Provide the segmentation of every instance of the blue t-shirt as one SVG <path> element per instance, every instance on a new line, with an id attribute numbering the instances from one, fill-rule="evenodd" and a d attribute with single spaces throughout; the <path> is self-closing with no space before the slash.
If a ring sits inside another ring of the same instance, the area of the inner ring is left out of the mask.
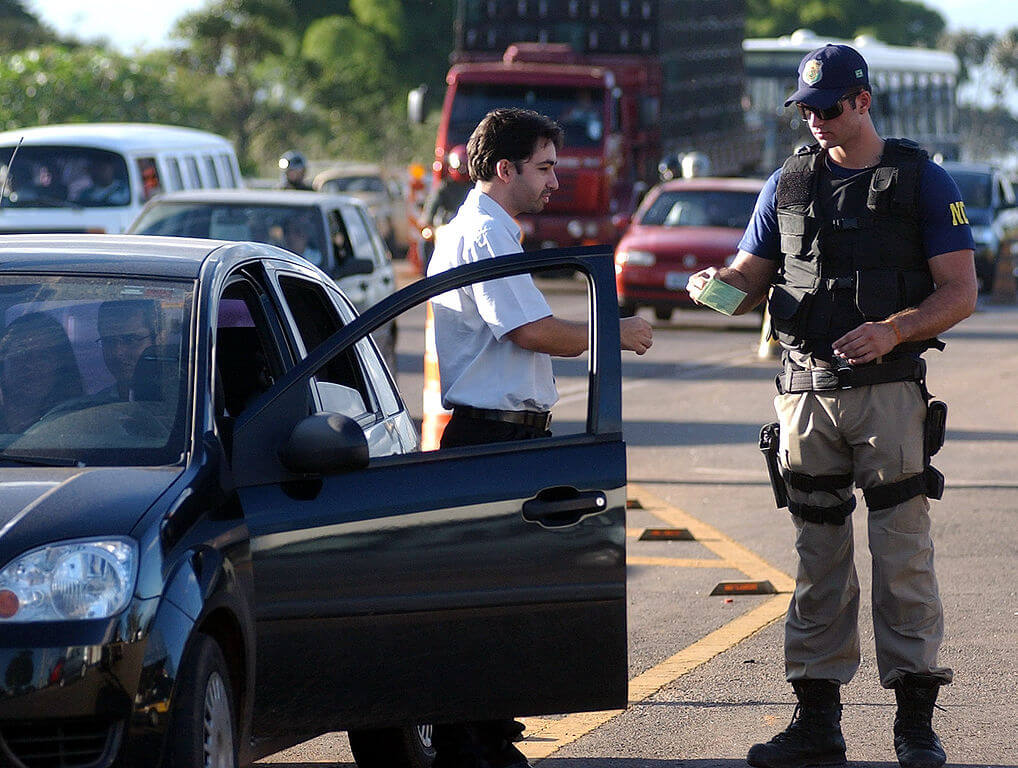
<path id="1" fill-rule="evenodd" d="M 941 254 L 975 247 L 970 227 L 964 212 L 964 204 L 958 187 L 947 171 L 932 161 L 927 161 L 921 170 L 919 184 L 919 223 L 927 259 Z M 780 172 L 779 168 L 769 178 L 760 192 L 752 217 L 738 248 L 761 258 L 776 260 L 781 258 L 779 233 L 776 210 L 776 191 Z M 835 178 L 846 179 L 863 170 L 846 169 L 829 160 L 827 169 Z"/>

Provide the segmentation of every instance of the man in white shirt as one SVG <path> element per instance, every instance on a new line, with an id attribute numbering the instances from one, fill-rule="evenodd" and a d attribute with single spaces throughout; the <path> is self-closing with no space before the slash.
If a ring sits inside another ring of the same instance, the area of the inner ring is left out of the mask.
<path id="1" fill-rule="evenodd" d="M 471 285 L 445 293 L 432 300 L 443 404 L 453 412 L 441 439 L 441 448 L 549 436 L 550 410 L 558 399 L 550 356 L 579 356 L 588 346 L 587 324 L 557 319 L 530 276 L 526 274 Z M 444 228 L 428 268 L 429 276 L 467 263 L 521 252 L 520 229 L 513 216 L 541 212 L 558 186 L 555 168 L 563 130 L 552 120 L 528 109 L 502 108 L 491 111 L 474 130 L 467 145 L 469 172 L 475 184 L 454 219 Z M 528 768 L 526 757 L 511 744 L 523 733 L 522 724 L 506 719 L 435 727 L 436 768 Z M 643 355 L 652 344 L 652 329 L 641 317 L 620 320 L 621 347 Z"/>

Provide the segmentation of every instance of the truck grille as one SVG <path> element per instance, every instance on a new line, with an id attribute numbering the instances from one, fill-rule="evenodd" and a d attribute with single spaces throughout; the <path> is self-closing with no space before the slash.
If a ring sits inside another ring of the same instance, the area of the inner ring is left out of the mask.
<path id="1" fill-rule="evenodd" d="M 0 725 L 0 744 L 18 768 L 104 768 L 110 764 L 115 756 L 123 724 L 94 719 L 80 720 L 39 721 L 15 721 Z"/>

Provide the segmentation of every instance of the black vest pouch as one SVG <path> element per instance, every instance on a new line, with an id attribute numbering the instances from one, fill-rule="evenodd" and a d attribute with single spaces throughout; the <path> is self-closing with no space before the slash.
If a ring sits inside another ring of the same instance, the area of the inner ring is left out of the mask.
<path id="1" fill-rule="evenodd" d="M 856 292 L 855 303 L 859 310 L 867 321 L 875 321 L 882 320 L 904 308 L 902 300 L 902 290 L 900 282 L 900 272 L 893 269 L 870 269 L 856 272 Z"/>
<path id="2" fill-rule="evenodd" d="M 779 210 L 777 212 L 778 217 L 782 254 L 802 259 L 812 257 L 814 249 L 814 244 L 819 228 L 819 221 L 808 215 Z"/>
<path id="3" fill-rule="evenodd" d="M 804 338 L 804 327 L 812 297 L 806 290 L 785 284 L 773 284 L 768 304 L 768 310 L 770 314 L 772 334 L 783 343 L 793 346 L 801 344 Z"/>
<path id="4" fill-rule="evenodd" d="M 891 213 L 892 201 L 892 193 L 897 179 L 898 169 L 893 167 L 879 167 L 873 173 L 867 197 L 867 208 L 880 216 Z"/>

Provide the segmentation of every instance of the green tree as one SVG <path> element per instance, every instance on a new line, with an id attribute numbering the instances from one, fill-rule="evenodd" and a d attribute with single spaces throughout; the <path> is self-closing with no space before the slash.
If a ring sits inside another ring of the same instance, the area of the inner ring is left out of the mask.
<path id="1" fill-rule="evenodd" d="M 0 44 L 6 52 L 16 51 L 31 47 L 57 42 L 57 35 L 24 7 L 24 3 L 19 0 L 0 0 Z"/>
<path id="2" fill-rule="evenodd" d="M 212 117 L 213 128 L 233 139 L 239 155 L 250 159 L 255 137 L 278 121 L 286 122 L 300 111 L 300 104 L 293 99 L 287 86 L 292 66 L 287 63 L 296 53 L 297 44 L 293 29 L 296 20 L 286 0 L 220 0 L 211 6 L 183 17 L 174 29 L 173 37 L 184 45 L 175 55 L 181 64 L 204 77 L 202 92 L 206 106 Z"/>
<path id="3" fill-rule="evenodd" d="M 746 28 L 748 37 L 772 37 L 789 34 L 799 28 L 807 28 L 822 36 L 849 38 L 864 34 L 872 35 L 888 44 L 934 46 L 944 31 L 945 23 L 940 14 L 913 0 L 747 0 L 747 15 Z"/>

